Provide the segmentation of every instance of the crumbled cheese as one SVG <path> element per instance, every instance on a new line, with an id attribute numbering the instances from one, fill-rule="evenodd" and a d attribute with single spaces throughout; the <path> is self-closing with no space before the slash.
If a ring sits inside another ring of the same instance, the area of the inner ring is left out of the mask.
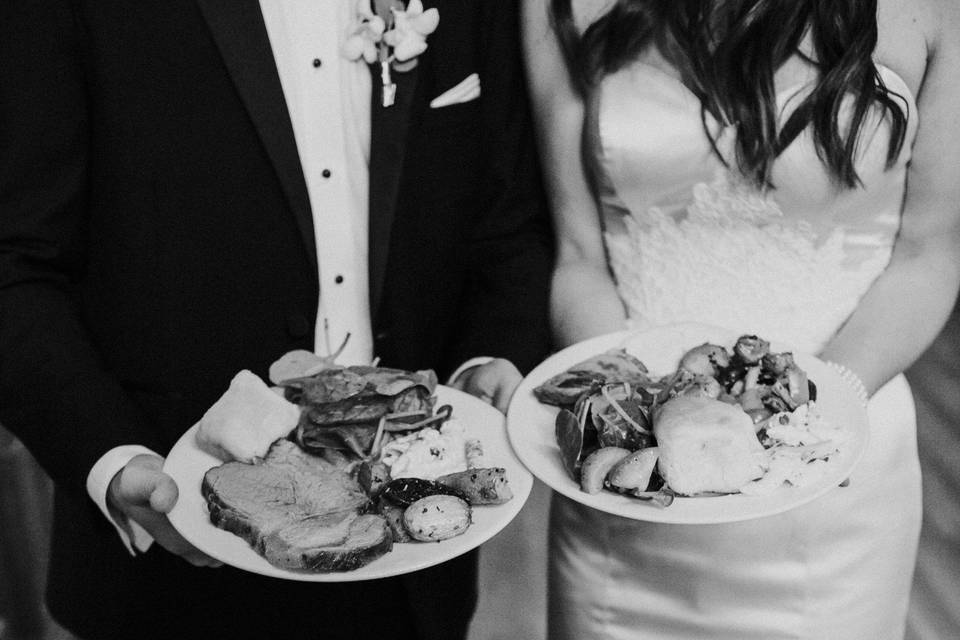
<path id="1" fill-rule="evenodd" d="M 391 478 L 414 477 L 432 480 L 447 474 L 467 470 L 466 444 L 463 425 L 452 418 L 439 429 L 427 428 L 392 440 L 383 447 L 381 461 L 390 468 Z"/>
<path id="2" fill-rule="evenodd" d="M 767 470 L 763 477 L 742 487 L 741 492 L 748 495 L 767 495 L 785 483 L 798 487 L 805 486 L 818 480 L 826 470 L 827 459 L 839 450 L 850 436 L 845 430 L 826 421 L 819 412 L 815 402 L 811 401 L 791 412 L 781 412 L 769 418 L 766 429 L 768 461 Z"/>

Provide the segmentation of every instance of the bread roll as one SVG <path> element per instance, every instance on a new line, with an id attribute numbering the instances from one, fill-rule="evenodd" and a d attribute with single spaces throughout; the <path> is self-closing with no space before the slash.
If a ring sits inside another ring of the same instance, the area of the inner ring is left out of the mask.
<path id="1" fill-rule="evenodd" d="M 689 495 L 713 492 L 718 493 L 737 493 L 743 485 L 765 474 L 766 454 L 755 433 L 753 422 L 739 407 L 709 398 L 680 396 L 666 402 L 655 416 L 653 427 L 660 451 L 658 469 L 666 484 L 678 494 Z"/>
<path id="2" fill-rule="evenodd" d="M 265 456 L 270 446 L 276 439 L 287 436 L 297 425 L 300 415 L 300 408 L 272 391 L 259 377 L 247 370 L 242 370 L 233 379 L 227 391 L 211 406 L 200 420 L 195 442 L 201 449 L 224 461 L 236 460 L 252 463 Z"/>

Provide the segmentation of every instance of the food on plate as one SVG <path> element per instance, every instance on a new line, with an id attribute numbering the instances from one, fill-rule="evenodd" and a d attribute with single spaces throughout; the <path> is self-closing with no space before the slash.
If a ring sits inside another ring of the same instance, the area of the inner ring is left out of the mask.
<path id="1" fill-rule="evenodd" d="M 374 366 L 341 366 L 305 351 L 286 354 L 270 368 L 270 377 L 279 387 L 272 389 L 250 371 L 239 372 L 222 398 L 203 417 L 196 433 L 197 445 L 224 462 L 206 472 L 201 488 L 213 525 L 242 537 L 273 566 L 288 570 L 321 572 L 354 570 L 390 551 L 394 543 L 444 540 L 464 532 L 470 526 L 472 506 L 500 504 L 513 497 L 503 468 L 484 467 L 483 443 L 466 435 L 464 427 L 451 417 L 451 406 L 435 409 L 437 378 L 432 371 L 411 372 Z"/>
<path id="2" fill-rule="evenodd" d="M 343 571 L 358 568 L 389 551 L 394 543 L 391 531 L 384 517 L 368 513 L 372 502 L 351 476 L 317 456 L 309 454 L 289 440 L 279 439 L 270 448 L 262 462 L 255 464 L 231 461 L 210 469 L 204 476 L 201 490 L 207 501 L 212 523 L 243 538 L 272 564 L 284 569 L 318 571 Z"/>
<path id="3" fill-rule="evenodd" d="M 842 427 L 826 424 L 816 407 L 817 388 L 788 352 L 771 352 L 769 342 L 755 335 L 742 335 L 731 348 L 707 342 L 687 350 L 677 362 L 675 371 L 654 376 L 640 360 L 622 349 L 614 349 L 584 361 L 542 383 L 533 393 L 542 402 L 560 407 L 555 422 L 555 435 L 564 468 L 586 493 L 596 494 L 605 489 L 667 507 L 676 495 L 699 496 L 728 493 L 765 494 L 785 484 L 799 487 L 818 475 L 827 460 L 842 448 L 846 435 Z"/>
<path id="4" fill-rule="evenodd" d="M 377 510 L 386 520 L 391 529 L 395 543 L 407 543 L 415 541 L 407 530 L 403 520 L 404 513 L 408 505 L 399 505 L 387 499 L 381 495 L 377 500 Z"/>
<path id="5" fill-rule="evenodd" d="M 619 460 L 606 475 L 605 482 L 607 487 L 620 492 L 645 492 L 650 483 L 659 458 L 659 447 L 651 446 L 634 452 Z"/>
<path id="6" fill-rule="evenodd" d="M 311 351 L 305 350 L 295 350 L 286 353 L 269 366 L 268 377 L 274 385 L 281 385 L 284 381 L 311 376 L 322 370 L 330 368 L 337 368 L 335 361 L 347 344 L 346 338 L 336 353 L 329 356 L 320 356 Z"/>
<path id="7" fill-rule="evenodd" d="M 208 409 L 200 420 L 196 438 L 198 447 L 224 461 L 235 460 L 252 463 L 265 456 L 270 446 L 277 438 L 284 437 L 295 428 L 300 418 L 300 408 L 272 391 L 259 377 L 247 370 L 242 370 L 234 377 L 225 393 Z"/>
<path id="8" fill-rule="evenodd" d="M 382 497 L 399 506 L 406 507 L 423 498 L 434 495 L 452 495 L 465 499 L 464 495 L 457 489 L 435 481 L 417 478 L 397 478 L 387 483 L 380 493 Z"/>
<path id="9" fill-rule="evenodd" d="M 555 423 L 555 437 L 559 447 L 563 464 L 569 475 L 575 479 L 579 478 L 584 452 L 590 450 L 592 445 L 587 443 L 585 429 L 585 421 L 580 420 L 578 415 L 566 409 L 561 409 L 557 416 Z M 596 437 L 595 430 L 589 432 L 595 441 Z"/>
<path id="10" fill-rule="evenodd" d="M 440 476 L 468 469 L 467 450 L 468 446 L 462 425 L 451 419 L 438 428 L 423 428 L 407 435 L 393 438 L 381 448 L 381 460 L 389 467 L 391 478 L 413 477 L 417 478 L 434 479 Z"/>
<path id="11" fill-rule="evenodd" d="M 583 394 L 609 380 L 616 380 L 629 383 L 634 386 L 640 386 L 651 381 L 643 363 L 624 349 L 612 349 L 581 362 L 565 371 L 553 376 L 534 390 L 535 397 L 542 402 L 559 406 L 572 407 Z"/>
<path id="12" fill-rule="evenodd" d="M 379 461 L 370 461 L 364 460 L 357 465 L 356 472 L 357 479 L 364 491 L 371 496 L 377 495 L 380 491 L 390 480 L 390 471 L 388 466 Z"/>
<path id="13" fill-rule="evenodd" d="M 763 476 L 768 462 L 765 451 L 756 435 L 752 419 L 739 408 L 718 400 L 701 397 L 679 396 L 666 402 L 658 409 L 654 423 L 654 434 L 658 443 L 659 452 L 658 469 L 664 481 L 672 490 L 681 495 L 694 495 L 704 493 L 736 493 L 746 484 Z"/>
<path id="14" fill-rule="evenodd" d="M 472 468 L 467 470 L 439 477 L 438 482 L 463 494 L 468 503 L 472 505 L 502 504 L 512 499 L 513 495 L 507 480 L 505 468 Z"/>
<path id="15" fill-rule="evenodd" d="M 420 541 L 441 541 L 463 533 L 471 523 L 471 509 L 469 504 L 462 499 L 455 496 L 439 494 L 425 497 L 418 500 L 412 504 L 404 511 L 403 522 L 406 529 L 413 538 Z"/>
<path id="16" fill-rule="evenodd" d="M 631 454 L 630 450 L 619 447 L 601 447 L 592 452 L 583 462 L 581 469 L 580 484 L 583 491 L 589 494 L 597 494 L 603 489 L 605 480 L 607 475 L 617 462 Z"/>
<path id="17" fill-rule="evenodd" d="M 410 372 L 394 369 L 369 366 L 325 368 L 313 375 L 281 382 L 288 399 L 301 405 L 303 409 L 296 433 L 297 442 L 308 451 L 329 448 L 348 450 L 363 458 L 369 453 L 378 433 L 385 431 L 403 431 L 421 427 L 422 422 L 433 418 L 434 392 L 437 382 L 436 376 L 432 371 Z"/>

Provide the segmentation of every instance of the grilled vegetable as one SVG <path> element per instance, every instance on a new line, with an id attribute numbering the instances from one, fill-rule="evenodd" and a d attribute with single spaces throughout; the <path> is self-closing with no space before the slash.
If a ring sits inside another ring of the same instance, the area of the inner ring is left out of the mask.
<path id="1" fill-rule="evenodd" d="M 605 447 L 592 452 L 584 461 L 581 471 L 580 484 L 583 491 L 590 494 L 597 494 L 603 488 L 605 479 L 608 473 L 617 462 L 630 455 L 631 451 L 618 447 Z"/>
<path id="2" fill-rule="evenodd" d="M 420 499 L 413 503 L 404 511 L 403 522 L 407 531 L 414 539 L 422 541 L 437 541 L 447 539 L 463 533 L 469 526 L 471 522 L 471 509 L 468 503 L 458 497 L 447 495 L 434 495 Z"/>
<path id="3" fill-rule="evenodd" d="M 707 376 L 716 376 L 720 370 L 727 367 L 730 361 L 730 356 L 723 346 L 705 343 L 686 352 L 680 363 L 680 368 L 695 374 Z"/>
<path id="4" fill-rule="evenodd" d="M 472 505 L 499 504 L 506 502 L 512 498 L 512 492 L 510 488 L 503 468 L 485 468 L 481 469 L 469 469 L 465 471 L 438 477 L 437 482 L 456 490 L 465 496 L 468 503 Z"/>
<path id="5" fill-rule="evenodd" d="M 361 486 L 368 495 L 372 496 L 376 496 L 385 485 L 390 481 L 389 468 L 381 462 L 376 462 L 362 461 L 358 467 L 357 472 L 357 479 Z"/>
<path id="6" fill-rule="evenodd" d="M 425 497 L 436 495 L 451 495 L 463 499 L 467 499 L 460 490 L 434 481 L 417 478 L 400 478 L 389 481 L 382 489 L 380 495 L 391 502 L 400 506 L 406 507 Z"/>
<path id="7" fill-rule="evenodd" d="M 400 543 L 409 542 L 413 540 L 412 536 L 408 532 L 404 524 L 403 518 L 406 507 L 398 505 L 380 496 L 377 502 L 377 510 L 386 520 L 393 534 L 394 542 Z"/>
<path id="8" fill-rule="evenodd" d="M 432 371 L 413 372 L 369 366 L 328 367 L 310 376 L 282 381 L 287 399 L 300 405 L 304 408 L 296 432 L 296 440 L 305 450 L 337 449 L 350 451 L 363 459 L 370 451 L 382 420 L 386 420 L 385 430 L 393 430 L 398 422 L 401 429 L 408 423 L 417 424 L 433 416 L 437 379 Z"/>
<path id="9" fill-rule="evenodd" d="M 564 466 L 570 475 L 576 480 L 579 476 L 583 451 L 584 437 L 583 426 L 574 413 L 566 409 L 562 409 L 557 416 L 555 424 L 555 433 Z"/>
<path id="10" fill-rule="evenodd" d="M 616 490 L 630 490 L 647 491 L 659 454 L 659 447 L 648 447 L 626 456 L 615 463 L 606 476 L 606 485 Z"/>
<path id="11" fill-rule="evenodd" d="M 538 400 L 545 403 L 568 408 L 572 407 L 581 396 L 594 390 L 602 384 L 627 382 L 636 388 L 653 382 L 647 373 L 646 365 L 623 349 L 613 349 L 588 359 L 551 378 L 533 390 Z"/>
<path id="12" fill-rule="evenodd" d="M 755 364 L 761 360 L 769 351 L 769 342 L 760 338 L 755 335 L 744 335 L 739 338 L 734 347 L 734 357 L 738 359 L 743 363 L 749 365 Z"/>
<path id="13" fill-rule="evenodd" d="M 601 447 L 620 447 L 633 450 L 649 445 L 652 440 L 649 417 L 644 406 L 649 394 L 644 395 L 626 383 L 602 385 L 599 391 L 590 396 L 590 415 L 597 434 L 598 441 Z"/>

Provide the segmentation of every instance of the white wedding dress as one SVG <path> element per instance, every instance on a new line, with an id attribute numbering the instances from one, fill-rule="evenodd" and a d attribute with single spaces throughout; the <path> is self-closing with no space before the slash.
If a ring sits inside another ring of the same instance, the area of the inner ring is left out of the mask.
<path id="1" fill-rule="evenodd" d="M 727 169 L 712 150 L 703 126 L 699 101 L 676 77 L 638 60 L 603 80 L 588 103 L 585 138 L 598 180 L 609 260 L 632 328 L 641 329 L 680 322 L 708 323 L 794 345 L 799 350 L 815 353 L 833 336 L 886 265 L 899 227 L 907 164 L 917 124 L 915 100 L 901 78 L 887 68 L 877 67 L 886 86 L 900 96 L 909 121 L 903 152 L 892 168 L 885 168 L 890 123 L 876 116 L 864 125 L 856 166 L 863 186 L 852 190 L 837 189 L 818 158 L 807 130 L 776 161 L 771 179 L 776 188 L 764 194 Z M 551 509 L 549 626 L 551 640 L 705 639 L 710 640 L 890 640 L 902 638 L 920 524 L 921 502 L 913 402 L 902 375 L 880 390 L 869 403 L 870 445 L 847 485 L 784 514 L 724 525 L 662 525 L 622 519 L 555 496 Z M 787 114 L 809 88 L 813 73 L 803 64 L 777 76 L 779 107 Z M 724 129 L 717 146 L 734 167 L 730 129 Z"/>

